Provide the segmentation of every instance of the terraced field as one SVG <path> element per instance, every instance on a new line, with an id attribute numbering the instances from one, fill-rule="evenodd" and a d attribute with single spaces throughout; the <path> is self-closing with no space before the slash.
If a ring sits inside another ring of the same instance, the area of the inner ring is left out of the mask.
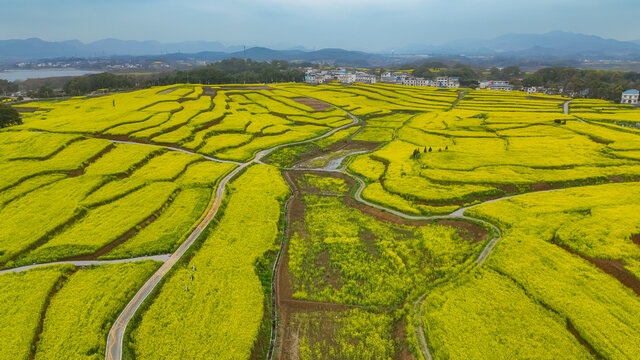
<path id="1" fill-rule="evenodd" d="M 421 88 L 390 85 L 331 85 L 211 86 L 180 84 L 106 96 L 21 104 L 24 124 L 0 130 L 0 297 L 4 298 L 0 329 L 4 339 L 0 359 L 97 358 L 114 359 L 328 359 L 552 359 L 567 358 L 630 359 L 639 357 L 640 329 L 640 132 L 640 110 L 607 102 L 478 90 Z"/>

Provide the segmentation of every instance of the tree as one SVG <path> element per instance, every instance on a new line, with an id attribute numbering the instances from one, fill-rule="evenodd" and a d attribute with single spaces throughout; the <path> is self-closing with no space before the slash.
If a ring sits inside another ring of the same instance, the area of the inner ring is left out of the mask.
<path id="1" fill-rule="evenodd" d="M 5 104 L 0 104 L 0 128 L 2 128 L 14 125 L 18 125 L 22 124 L 21 118 L 18 112 L 12 107 Z"/>
<path id="2" fill-rule="evenodd" d="M 29 93 L 29 96 L 37 98 L 50 98 L 55 96 L 55 90 L 50 87 L 46 85 L 40 87 L 37 91 Z"/>

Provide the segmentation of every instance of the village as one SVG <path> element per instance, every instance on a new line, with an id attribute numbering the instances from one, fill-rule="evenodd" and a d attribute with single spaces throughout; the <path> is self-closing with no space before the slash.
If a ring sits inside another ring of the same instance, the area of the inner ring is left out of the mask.
<path id="1" fill-rule="evenodd" d="M 413 76 L 410 71 L 399 71 L 395 72 L 387 71 L 383 72 L 379 76 L 358 70 L 354 71 L 347 70 L 346 68 L 326 69 L 319 70 L 315 68 L 308 67 L 304 69 L 306 83 L 314 85 L 324 84 L 332 82 L 338 82 L 344 84 L 352 84 L 356 83 L 369 84 L 383 83 L 390 84 L 410 86 L 445 88 L 460 88 L 460 77 L 440 76 L 433 79 L 428 79 Z M 482 80 L 477 83 L 477 88 L 498 91 L 521 91 L 531 94 L 558 95 L 563 93 L 563 88 L 546 88 L 542 86 L 516 86 L 509 81 L 505 80 Z M 640 92 L 634 88 L 623 92 L 621 99 L 622 104 L 638 105 Z M 571 97 L 583 97 L 588 94 L 588 90 L 580 92 L 572 92 L 568 94 Z"/>
<path id="2" fill-rule="evenodd" d="M 319 70 L 312 68 L 305 68 L 305 82 L 309 84 L 322 84 L 336 81 L 345 84 L 361 83 L 366 84 L 374 84 L 378 82 L 392 84 L 411 86 L 437 87 L 440 88 L 460 88 L 459 77 L 451 77 L 443 76 L 432 80 L 413 76 L 408 72 L 404 71 L 398 72 L 392 72 L 388 71 L 384 72 L 379 76 L 360 71 L 351 72 L 344 68 Z"/>

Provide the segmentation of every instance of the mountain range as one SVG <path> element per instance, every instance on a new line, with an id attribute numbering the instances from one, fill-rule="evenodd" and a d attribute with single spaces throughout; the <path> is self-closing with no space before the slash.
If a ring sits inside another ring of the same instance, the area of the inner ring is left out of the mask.
<path id="1" fill-rule="evenodd" d="M 518 58 L 585 59 L 640 60 L 640 41 L 622 41 L 595 36 L 558 31 L 543 34 L 507 34 L 491 39 L 465 39 L 448 42 L 439 46 L 416 45 L 406 46 L 393 52 L 371 53 L 338 49 L 324 49 L 313 51 L 300 47 L 278 50 L 262 47 L 254 47 L 243 50 L 243 46 L 226 46 L 219 42 L 207 41 L 190 41 L 174 43 L 163 43 L 156 41 L 141 41 L 109 39 L 86 43 L 75 40 L 51 42 L 35 38 L 20 40 L 0 40 L 0 61 L 4 62 L 77 57 L 84 58 L 126 56 L 158 56 L 182 58 L 189 54 L 188 58 L 214 61 L 232 57 L 245 58 L 261 61 L 269 61 L 274 59 L 308 61 L 319 61 L 349 65 L 375 65 L 398 62 L 404 58 L 417 59 L 416 55 L 454 55 L 506 57 Z"/>
<path id="2" fill-rule="evenodd" d="M 507 34 L 491 39 L 464 39 L 453 41 L 437 46 L 412 46 L 401 49 L 400 53 L 412 53 L 423 52 L 433 54 L 454 54 L 504 56 L 511 57 L 548 57 L 573 59 L 580 58 L 609 59 L 634 59 L 640 57 L 640 40 L 634 41 L 621 41 L 613 39 L 606 39 L 601 37 L 560 31 L 554 31 L 544 34 Z"/>
<path id="3" fill-rule="evenodd" d="M 51 42 L 36 38 L 31 38 L 22 40 L 0 40 L 0 60 L 11 61 L 33 60 L 70 57 L 80 57 L 84 58 L 114 56 L 132 56 L 155 55 L 177 53 L 196 53 L 204 51 L 231 52 L 241 50 L 243 46 L 226 46 L 219 42 L 203 41 L 188 41 L 176 43 L 163 43 L 156 41 L 145 41 L 106 39 L 84 44 L 77 40 Z"/>

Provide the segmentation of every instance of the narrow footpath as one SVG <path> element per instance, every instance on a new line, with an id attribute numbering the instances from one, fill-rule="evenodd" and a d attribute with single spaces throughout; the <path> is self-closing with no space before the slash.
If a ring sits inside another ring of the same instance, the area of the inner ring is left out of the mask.
<path id="1" fill-rule="evenodd" d="M 140 289 L 120 314 L 109 332 L 107 339 L 105 358 L 107 360 L 119 360 L 122 358 L 124 334 L 127 326 L 135 313 L 161 280 L 167 274 L 186 252 L 214 218 L 219 208 L 228 182 L 247 167 L 253 164 L 263 164 L 262 159 L 263 158 L 279 148 L 312 142 L 332 135 L 337 132 L 357 124 L 358 120 L 354 115 L 349 114 L 353 121 L 349 123 L 334 129 L 324 134 L 307 140 L 283 144 L 264 150 L 257 152 L 253 159 L 245 163 L 240 163 L 232 162 L 240 165 L 222 179 L 218 185 L 213 201 L 206 214 L 201 220 L 196 228 L 190 235 L 181 245 L 144 285 Z M 182 149 L 167 147 L 169 150 L 189 152 Z M 209 158 L 213 161 L 230 162 L 217 159 Z"/>

